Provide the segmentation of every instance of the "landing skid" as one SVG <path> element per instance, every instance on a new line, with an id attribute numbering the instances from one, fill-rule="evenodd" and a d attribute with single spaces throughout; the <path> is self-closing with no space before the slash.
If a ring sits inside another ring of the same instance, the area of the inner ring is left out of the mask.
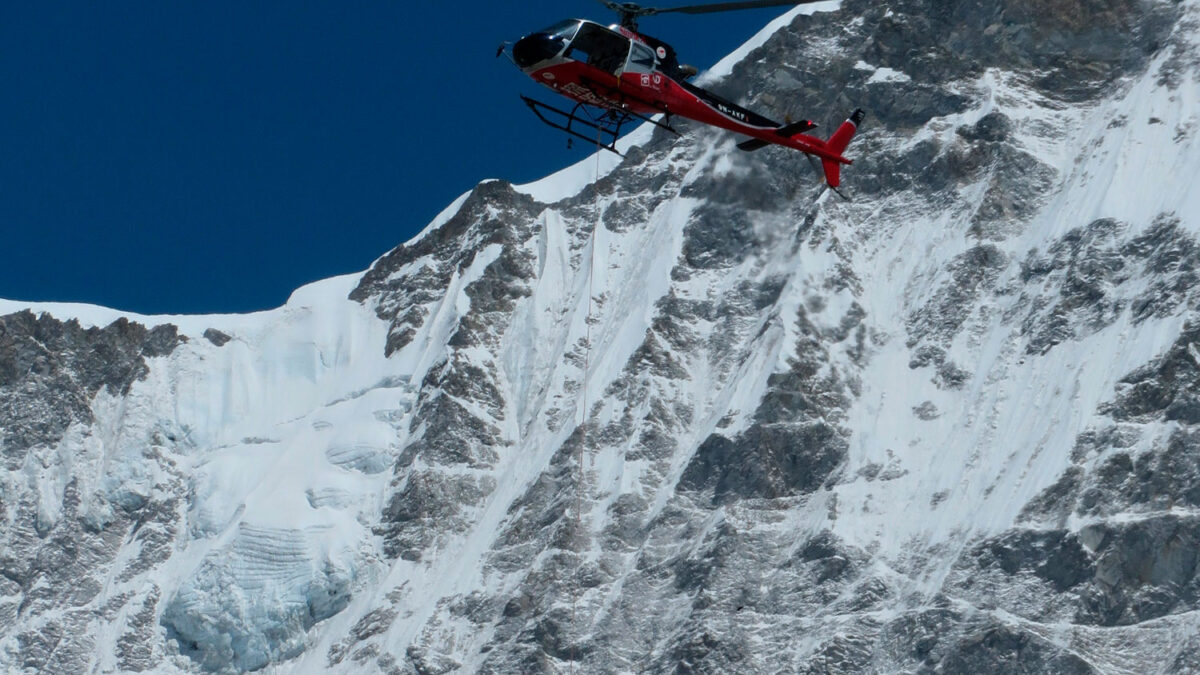
<path id="1" fill-rule="evenodd" d="M 622 108 L 600 108 L 579 103 L 569 112 L 529 97 L 521 95 L 523 101 L 543 123 L 619 156 L 623 156 L 616 148 L 616 142 L 624 125 L 632 121 L 647 122 L 677 135 L 680 134 L 669 124 L 669 113 L 662 111 L 667 117 L 666 121 L 658 121 L 650 117 Z M 597 136 L 586 135 L 579 130 L 578 126 L 595 131 Z"/>

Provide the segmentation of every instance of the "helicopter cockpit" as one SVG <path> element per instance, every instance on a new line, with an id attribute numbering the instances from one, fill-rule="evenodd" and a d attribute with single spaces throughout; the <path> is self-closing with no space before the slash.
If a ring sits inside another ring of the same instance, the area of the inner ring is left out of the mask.
<path id="1" fill-rule="evenodd" d="M 568 20 L 557 23 L 545 29 L 532 33 L 518 40 L 512 47 L 512 59 L 518 67 L 525 69 L 560 55 L 577 32 L 582 21 L 578 20 Z"/>
<path id="2" fill-rule="evenodd" d="M 564 21 L 524 37 L 513 46 L 512 58 L 519 67 L 527 69 L 543 62 L 560 57 L 584 63 L 618 76 L 622 71 L 641 72 L 651 72 L 656 64 L 654 50 L 622 34 L 593 22 L 575 19 Z"/>
<path id="3" fill-rule="evenodd" d="M 594 23 L 583 22 L 565 53 L 566 58 L 584 63 L 615 75 L 622 69 L 629 53 L 631 40 L 620 34 Z"/>

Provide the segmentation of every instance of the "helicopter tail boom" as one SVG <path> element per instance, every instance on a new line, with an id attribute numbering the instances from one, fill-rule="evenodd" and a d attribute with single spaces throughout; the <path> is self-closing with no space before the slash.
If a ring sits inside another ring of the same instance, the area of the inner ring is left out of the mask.
<path id="1" fill-rule="evenodd" d="M 804 133 L 816 127 L 815 123 L 806 120 L 785 125 L 765 133 L 755 133 L 753 137 L 738 144 L 738 148 L 744 151 L 754 151 L 772 144 L 778 144 L 805 152 L 812 158 L 819 158 L 821 163 L 821 171 L 827 184 L 834 189 L 840 185 L 840 169 L 842 164 L 850 164 L 851 160 L 845 158 L 842 154 L 850 144 L 865 116 L 863 109 L 856 109 L 847 120 L 842 123 L 825 142 Z M 742 131 L 748 134 L 752 132 Z"/>
<path id="2" fill-rule="evenodd" d="M 775 130 L 775 134 L 784 138 L 791 138 L 801 133 L 809 131 L 817 126 L 814 122 L 807 120 L 803 120 L 782 126 Z M 753 138 L 739 143 L 737 147 L 744 151 L 754 151 L 772 144 L 768 140 Z"/>

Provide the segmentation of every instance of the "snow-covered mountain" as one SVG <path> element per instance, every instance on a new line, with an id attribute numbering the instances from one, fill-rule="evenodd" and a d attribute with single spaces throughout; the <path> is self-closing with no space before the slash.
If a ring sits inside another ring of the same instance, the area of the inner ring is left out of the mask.
<path id="1" fill-rule="evenodd" d="M 814 115 L 829 130 L 856 105 L 869 110 L 844 177 L 854 202 L 822 196 L 804 158 L 782 148 L 740 153 L 731 134 L 684 123 L 682 139 L 642 129 L 621 143 L 627 158 L 593 157 L 531 186 L 488 180 L 455 202 L 418 237 L 378 259 L 367 272 L 305 286 L 278 310 L 243 316 L 138 317 L 96 307 L 0 302 L 0 667 L 5 672 L 797 672 L 1200 673 L 1200 0 L 842 1 L 793 10 L 705 76 L 716 91 L 777 117 Z"/>

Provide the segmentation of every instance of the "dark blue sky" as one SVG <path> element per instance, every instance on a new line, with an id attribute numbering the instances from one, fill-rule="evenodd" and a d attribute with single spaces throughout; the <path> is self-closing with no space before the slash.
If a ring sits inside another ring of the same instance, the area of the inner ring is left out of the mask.
<path id="1" fill-rule="evenodd" d="M 492 58 L 497 44 L 571 15 L 611 21 L 609 12 L 594 2 L 311 2 L 134 2 L 6 2 L 0 8 L 0 297 L 17 300 L 90 302 L 143 313 L 236 312 L 279 306 L 294 288 L 310 281 L 366 268 L 372 260 L 416 233 L 450 201 L 485 177 L 526 183 L 587 155 L 585 149 L 566 150 L 564 139 L 534 119 L 516 95 L 540 90 L 505 61 Z M 783 10 L 779 8 L 709 16 L 664 15 L 643 20 L 643 30 L 674 43 L 683 60 L 706 68 Z"/>

